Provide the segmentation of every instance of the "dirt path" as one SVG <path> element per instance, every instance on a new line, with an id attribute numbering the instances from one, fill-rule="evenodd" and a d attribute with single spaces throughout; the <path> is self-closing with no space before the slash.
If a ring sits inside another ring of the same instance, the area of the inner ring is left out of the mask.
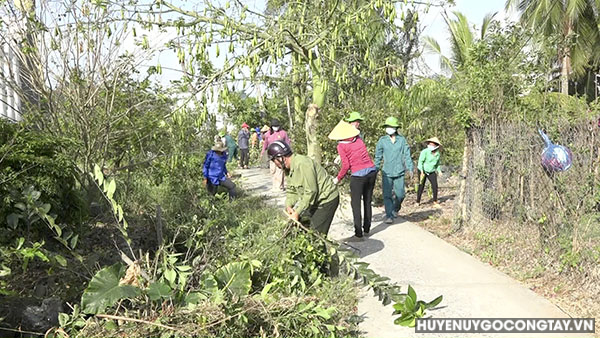
<path id="1" fill-rule="evenodd" d="M 352 242 L 351 245 L 358 250 L 357 254 L 375 271 L 404 287 L 410 284 L 414 287 L 419 298 L 428 301 L 442 294 L 444 299 L 439 308 L 427 313 L 436 318 L 560 318 L 569 317 L 549 301 L 538 295 L 510 277 L 485 264 L 418 226 L 401 218 L 391 225 L 383 223 L 383 209 L 374 207 L 373 226 L 370 236 L 358 242 Z M 366 337 L 403 337 L 426 336 L 414 332 L 414 328 L 405 328 L 393 324 L 392 305 L 383 306 L 371 291 L 363 290 L 359 304 L 359 314 L 365 318 L 360 327 Z M 238 170 L 241 177 L 237 184 L 252 195 L 264 195 L 267 203 L 284 207 L 285 193 L 271 191 L 271 177 L 267 170 L 261 169 Z M 352 216 L 349 201 L 343 197 L 337 212 L 329 234 L 330 239 L 342 241 L 353 236 Z M 469 334 L 468 337 L 481 337 L 486 335 Z M 563 337 L 567 334 L 558 334 L 554 336 Z M 537 336 L 547 337 L 552 335 L 545 334 Z M 440 334 L 436 336 L 458 336 Z M 534 333 L 527 337 L 536 337 Z"/>

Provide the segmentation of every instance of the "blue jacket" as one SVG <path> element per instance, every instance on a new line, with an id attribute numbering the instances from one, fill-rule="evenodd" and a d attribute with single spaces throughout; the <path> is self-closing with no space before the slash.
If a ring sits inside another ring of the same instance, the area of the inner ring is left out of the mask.
<path id="1" fill-rule="evenodd" d="M 211 150 L 207 154 L 203 166 L 203 176 L 209 180 L 213 185 L 218 185 L 225 180 L 227 172 L 226 163 L 228 156 L 226 152 L 219 156 L 215 151 Z"/>

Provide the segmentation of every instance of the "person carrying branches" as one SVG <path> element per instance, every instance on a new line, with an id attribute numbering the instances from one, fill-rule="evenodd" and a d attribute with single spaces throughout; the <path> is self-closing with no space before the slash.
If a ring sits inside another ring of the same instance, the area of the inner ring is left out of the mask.
<path id="1" fill-rule="evenodd" d="M 284 141 L 274 141 L 267 147 L 267 153 L 271 162 L 288 175 L 288 184 L 286 192 L 286 212 L 291 219 L 310 224 L 310 228 L 321 233 L 326 236 L 329 230 L 339 203 L 339 195 L 337 187 L 322 166 L 307 156 L 293 153 L 289 145 Z"/>

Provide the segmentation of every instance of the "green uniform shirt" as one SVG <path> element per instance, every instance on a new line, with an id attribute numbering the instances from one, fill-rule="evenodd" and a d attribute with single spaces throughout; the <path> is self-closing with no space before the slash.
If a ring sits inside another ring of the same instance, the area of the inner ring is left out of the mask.
<path id="1" fill-rule="evenodd" d="M 404 137 L 400 135 L 396 134 L 394 143 L 389 135 L 382 136 L 378 141 L 376 146 L 375 161 L 375 165 L 378 170 L 382 169 L 384 174 L 389 177 L 396 177 L 403 176 L 406 171 L 413 171 L 413 165 L 410 153 L 410 149 Z M 383 159 L 383 169 L 381 166 L 381 162 Z"/>
<path id="2" fill-rule="evenodd" d="M 440 152 L 436 150 L 435 155 L 429 148 L 425 148 L 425 149 L 421 151 L 418 162 L 418 169 L 422 172 L 424 172 L 428 174 L 432 173 L 436 171 L 440 171 L 439 165 L 440 163 Z"/>
<path id="3" fill-rule="evenodd" d="M 291 207 L 299 214 L 311 208 L 334 200 L 338 195 L 338 189 L 323 167 L 312 159 L 303 155 L 294 154 L 291 158 L 290 168 L 286 191 L 287 191 L 286 206 Z"/>

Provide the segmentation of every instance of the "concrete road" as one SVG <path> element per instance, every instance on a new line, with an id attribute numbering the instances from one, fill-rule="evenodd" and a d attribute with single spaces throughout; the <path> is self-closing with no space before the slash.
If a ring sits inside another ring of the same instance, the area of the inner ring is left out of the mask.
<path id="1" fill-rule="evenodd" d="M 389 225 L 382 222 L 384 216 L 382 208 L 374 208 L 373 225 L 370 235 L 357 242 L 347 242 L 356 252 L 375 272 L 388 277 L 406 290 L 406 285 L 412 285 L 419 299 L 429 301 L 442 294 L 444 298 L 439 307 L 428 311 L 428 316 L 435 318 L 569 318 L 566 314 L 546 299 L 530 290 L 512 278 L 462 251 L 413 223 L 398 218 L 394 224 Z M 523 336 L 511 334 L 416 334 L 414 328 L 407 328 L 394 325 L 393 309 L 391 305 L 383 306 L 370 290 L 363 289 L 358 308 L 364 320 L 359 326 L 365 337 L 454 337 L 458 336 L 479 337 Z M 241 175 L 238 185 L 251 194 L 264 195 L 267 203 L 283 207 L 286 193 L 271 190 L 271 177 L 267 170 L 261 169 L 238 170 Z M 329 234 L 330 238 L 345 243 L 353 234 L 352 215 L 348 198 L 343 198 L 337 212 Z M 526 334 L 527 337 L 564 337 L 569 335 L 563 333 L 554 335 L 544 334 Z M 583 334 L 570 336 L 592 336 Z"/>

